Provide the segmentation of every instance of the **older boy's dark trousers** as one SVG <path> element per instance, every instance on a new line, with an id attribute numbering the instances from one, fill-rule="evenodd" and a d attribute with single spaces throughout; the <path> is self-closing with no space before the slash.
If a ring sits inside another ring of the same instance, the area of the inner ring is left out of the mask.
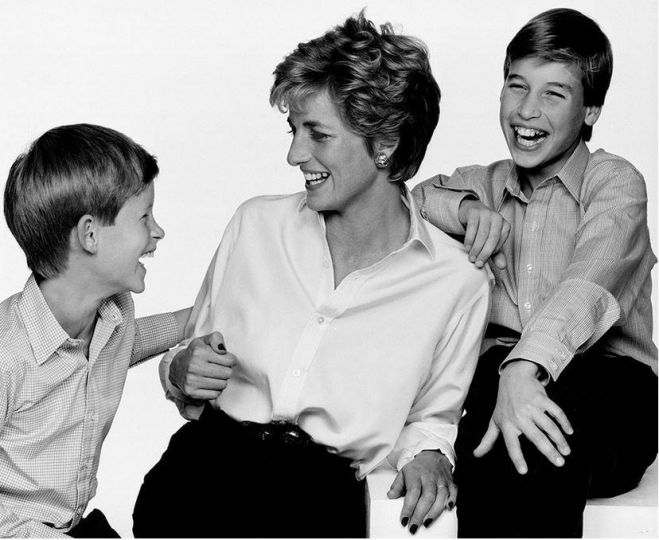
<path id="1" fill-rule="evenodd" d="M 189 422 L 173 435 L 167 449 L 159 462 L 145 477 L 133 513 L 133 530 L 135 537 L 365 537 L 366 529 L 365 482 L 357 480 L 348 460 L 330 452 L 320 445 L 297 446 L 278 440 L 258 440 L 242 424 L 207 406 L 199 420 Z"/>
<path id="2" fill-rule="evenodd" d="M 574 429 L 574 434 L 566 437 L 571 449 L 563 467 L 555 467 L 522 435 L 520 441 L 529 470 L 526 475 L 518 475 L 509 457 L 501 435 L 487 456 L 476 458 L 472 454 L 486 430 L 496 402 L 499 366 L 511 349 L 504 347 L 493 347 L 481 357 L 465 405 L 466 414 L 460 422 L 456 445 L 457 459 L 456 482 L 458 486 L 458 537 L 581 537 L 583 525 L 583 511 L 588 497 L 610 497 L 633 489 L 657 454 L 657 377 L 648 366 L 627 357 L 610 357 L 593 350 L 574 358 L 556 381 L 546 385 L 547 395 L 563 409 Z"/>

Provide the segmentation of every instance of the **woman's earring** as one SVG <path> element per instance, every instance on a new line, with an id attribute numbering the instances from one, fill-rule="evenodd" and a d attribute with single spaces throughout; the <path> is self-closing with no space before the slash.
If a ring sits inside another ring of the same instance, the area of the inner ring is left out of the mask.
<path id="1" fill-rule="evenodd" d="M 386 168 L 390 165 L 390 161 L 388 156 L 383 152 L 380 152 L 376 154 L 375 159 L 375 163 L 377 168 L 382 169 Z"/>

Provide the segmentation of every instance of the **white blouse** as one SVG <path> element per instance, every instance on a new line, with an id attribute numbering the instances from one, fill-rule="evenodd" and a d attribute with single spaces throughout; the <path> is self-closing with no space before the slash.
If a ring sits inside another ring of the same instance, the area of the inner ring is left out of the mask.
<path id="1" fill-rule="evenodd" d="M 453 447 L 466 393 L 473 375 L 488 314 L 489 288 L 488 274 L 469 263 L 461 245 L 420 218 L 408 191 L 403 199 L 410 210 L 410 236 L 403 246 L 370 267 L 352 272 L 335 289 L 333 271 L 322 215 L 307 208 L 305 194 L 259 197 L 243 203 L 229 223 L 197 297 L 190 320 L 195 337 L 219 330 L 224 336 L 227 349 L 238 358 L 232 377 L 216 404 L 234 419 L 265 423 L 280 419 L 296 423 L 319 443 L 351 459 L 361 478 L 386 458 L 399 470 L 423 449 L 439 449 L 453 462 Z M 185 418 L 198 418 L 202 406 L 185 398 L 166 378 L 175 349 L 162 358 L 161 374 L 168 397 L 176 402 Z"/>

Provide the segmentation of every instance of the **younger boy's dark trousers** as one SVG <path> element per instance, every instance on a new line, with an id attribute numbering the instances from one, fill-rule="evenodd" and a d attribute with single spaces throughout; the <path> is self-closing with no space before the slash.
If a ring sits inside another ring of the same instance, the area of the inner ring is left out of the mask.
<path id="1" fill-rule="evenodd" d="M 207 405 L 199 420 L 189 422 L 173 435 L 161 459 L 146 476 L 135 505 L 133 516 L 134 537 L 364 537 L 366 533 L 365 481 L 357 479 L 349 460 L 329 452 L 325 447 L 313 443 L 304 432 L 290 433 L 280 425 L 266 425 L 238 422 Z"/>
<path id="2" fill-rule="evenodd" d="M 119 534 L 111 527 L 104 514 L 99 509 L 94 509 L 86 516 L 74 527 L 66 534 L 74 538 L 120 538 Z"/>
<path id="3" fill-rule="evenodd" d="M 456 482 L 458 486 L 458 537 L 581 537 L 583 527 L 583 512 L 587 498 L 614 496 L 633 489 L 657 455 L 657 377 L 648 366 L 627 357 L 611 357 L 593 349 L 574 358 L 555 382 L 550 382 L 546 388 L 549 398 L 559 405 L 570 421 L 575 433 L 565 437 L 571 449 L 562 467 L 555 466 L 521 434 L 520 442 L 529 470 L 524 476 L 517 473 L 509 457 L 501 434 L 491 451 L 479 459 L 472 453 L 485 433 L 496 402 L 499 378 L 498 368 L 509 352 L 510 348 L 497 346 L 487 351 L 480 359 L 465 405 L 466 414 L 460 422 L 456 447 L 457 459 Z"/>

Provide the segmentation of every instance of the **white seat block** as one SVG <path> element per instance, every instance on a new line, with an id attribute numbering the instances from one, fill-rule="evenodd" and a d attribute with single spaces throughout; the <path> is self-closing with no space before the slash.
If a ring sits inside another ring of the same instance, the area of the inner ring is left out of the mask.
<path id="1" fill-rule="evenodd" d="M 584 514 L 584 538 L 658 538 L 657 495 L 657 460 L 654 464 L 647 470 L 639 486 L 630 492 L 620 496 L 606 499 L 592 499 L 588 501 Z M 391 500 L 386 495 L 395 477 L 395 471 L 387 466 L 381 466 L 367 476 L 369 517 L 369 538 L 398 538 L 411 537 L 408 529 L 402 527 L 399 520 L 403 502 L 402 498 Z M 455 538 L 457 534 L 457 516 L 455 510 L 443 512 L 439 519 L 428 529 L 420 527 L 414 537 Z"/>

